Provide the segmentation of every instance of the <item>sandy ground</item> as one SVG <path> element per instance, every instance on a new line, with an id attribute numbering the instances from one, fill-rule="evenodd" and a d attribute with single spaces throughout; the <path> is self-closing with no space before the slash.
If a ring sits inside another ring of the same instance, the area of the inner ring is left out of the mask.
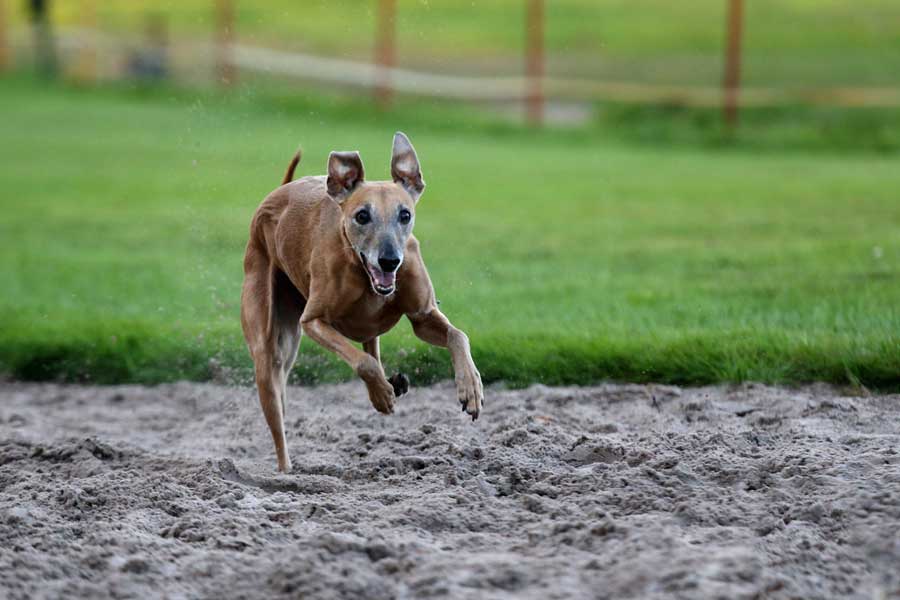
<path id="1" fill-rule="evenodd" d="M 900 597 L 900 396 L 847 397 L 825 386 L 793 390 L 756 386 L 686 389 L 658 386 L 609 385 L 592 388 L 488 389 L 485 415 L 474 424 L 460 413 L 451 386 L 416 389 L 401 399 L 394 417 L 380 417 L 368 404 L 361 384 L 291 389 L 287 415 L 294 473 L 276 475 L 273 449 L 252 389 L 192 384 L 151 387 L 89 387 L 13 384 L 0 385 L 0 598 L 100 597 L 507 598 L 749 598 Z"/>

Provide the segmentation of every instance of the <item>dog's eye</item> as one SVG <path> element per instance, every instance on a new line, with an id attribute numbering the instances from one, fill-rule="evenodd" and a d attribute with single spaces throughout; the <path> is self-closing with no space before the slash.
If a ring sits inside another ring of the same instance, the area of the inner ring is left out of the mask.
<path id="1" fill-rule="evenodd" d="M 399 212 L 399 219 L 400 223 L 405 225 L 409 223 L 411 219 L 411 215 L 410 211 L 404 209 Z"/>
<path id="2" fill-rule="evenodd" d="M 371 216 L 368 210 L 362 210 L 355 214 L 355 220 L 358 224 L 363 225 L 370 223 L 371 219 Z"/>

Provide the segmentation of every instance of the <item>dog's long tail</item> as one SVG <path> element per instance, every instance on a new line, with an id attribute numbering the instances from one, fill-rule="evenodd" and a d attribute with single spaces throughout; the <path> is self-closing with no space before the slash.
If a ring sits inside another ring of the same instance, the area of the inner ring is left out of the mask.
<path id="1" fill-rule="evenodd" d="M 294 172 L 296 168 L 299 164 L 301 160 L 302 156 L 302 150 L 298 150 L 294 156 L 291 161 L 283 178 L 282 185 L 289 183 L 293 180 Z"/>

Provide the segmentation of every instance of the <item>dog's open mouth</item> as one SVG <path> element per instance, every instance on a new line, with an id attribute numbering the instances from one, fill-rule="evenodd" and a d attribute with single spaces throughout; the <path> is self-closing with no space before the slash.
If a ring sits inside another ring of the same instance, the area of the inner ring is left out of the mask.
<path id="1" fill-rule="evenodd" d="M 377 266 L 372 264 L 367 261 L 364 255 L 360 253 L 361 260 L 369 276 L 374 291 L 378 294 L 386 296 L 391 294 L 395 291 L 396 285 L 396 272 L 385 272 Z"/>

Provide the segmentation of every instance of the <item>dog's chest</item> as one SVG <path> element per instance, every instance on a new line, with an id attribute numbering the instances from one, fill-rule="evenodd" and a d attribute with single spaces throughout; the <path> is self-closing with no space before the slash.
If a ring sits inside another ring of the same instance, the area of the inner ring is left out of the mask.
<path id="1" fill-rule="evenodd" d="M 346 313 L 333 320 L 332 324 L 342 335 L 358 342 L 364 342 L 387 332 L 397 323 L 402 315 L 401 311 L 395 307 L 393 303 L 388 300 L 377 299 L 373 301 L 369 299 L 364 299 L 354 304 Z"/>

